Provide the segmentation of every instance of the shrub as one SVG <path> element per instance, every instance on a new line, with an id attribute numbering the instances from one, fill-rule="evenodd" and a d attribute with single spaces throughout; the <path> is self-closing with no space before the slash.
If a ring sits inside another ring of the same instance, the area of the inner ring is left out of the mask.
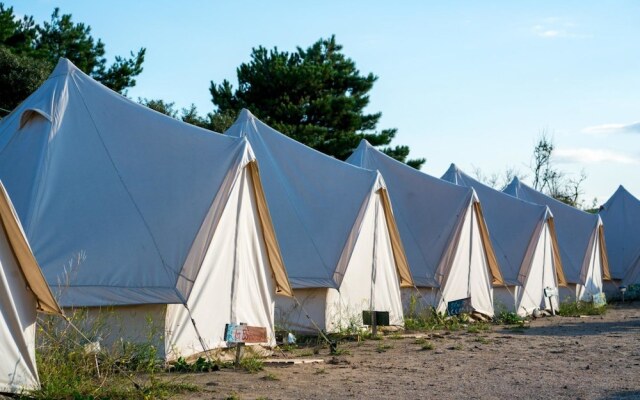
<path id="1" fill-rule="evenodd" d="M 605 313 L 607 308 L 606 306 L 595 306 L 592 302 L 576 301 L 567 301 L 560 304 L 558 314 L 562 316 L 569 317 L 576 317 L 582 315 L 601 315 Z"/>

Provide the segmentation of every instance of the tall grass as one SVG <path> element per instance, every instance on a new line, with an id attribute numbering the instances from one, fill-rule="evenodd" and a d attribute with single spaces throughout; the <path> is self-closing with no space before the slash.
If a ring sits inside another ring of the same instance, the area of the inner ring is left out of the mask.
<path id="1" fill-rule="evenodd" d="M 76 400 L 93 399 L 165 399 L 177 393 L 190 392 L 198 390 L 196 386 L 159 378 L 158 373 L 164 371 L 164 363 L 159 359 L 158 350 L 151 337 L 157 331 L 150 325 L 147 331 L 150 336 L 146 342 L 139 344 L 133 344 L 120 340 L 107 348 L 95 345 L 107 332 L 107 325 L 104 318 L 89 319 L 86 310 L 72 312 L 70 319 L 73 325 L 67 323 L 58 317 L 47 316 L 38 319 L 37 334 L 36 358 L 41 385 L 39 390 L 28 393 L 28 398 L 43 399 L 72 399 Z M 79 326 L 78 331 L 74 326 Z"/>
<path id="2" fill-rule="evenodd" d="M 405 315 L 405 329 L 414 331 L 437 330 L 445 330 L 456 331 L 462 329 L 464 325 L 470 323 L 469 315 L 464 313 L 457 316 L 449 316 L 445 313 L 438 313 L 434 307 L 426 307 L 421 304 L 415 295 L 410 298 L 408 311 Z"/>
<path id="3" fill-rule="evenodd" d="M 607 305 L 601 306 L 595 306 L 592 302 L 578 301 L 568 301 L 560 303 L 558 314 L 562 316 L 569 317 L 577 317 L 581 315 L 601 315 L 605 313 L 607 309 Z"/>

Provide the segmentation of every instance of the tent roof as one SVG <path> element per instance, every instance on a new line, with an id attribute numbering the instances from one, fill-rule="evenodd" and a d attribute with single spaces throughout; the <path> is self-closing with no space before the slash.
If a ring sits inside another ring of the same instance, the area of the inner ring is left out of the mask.
<path id="1" fill-rule="evenodd" d="M 28 286 L 36 298 L 38 310 L 46 313 L 63 314 L 49 287 L 32 252 L 17 215 L 9 197 L 3 184 L 0 181 L 0 221 L 5 235 L 17 261 L 17 263 Z"/>
<path id="2" fill-rule="evenodd" d="M 82 72 L 66 59 L 61 59 L 54 71 L 41 87 L 0 123 L 0 177 L 7 187 L 45 277 L 52 286 L 58 286 L 61 304 L 82 306 L 152 303 L 183 303 L 188 297 L 199 269 L 204 249 L 194 247 L 195 240 L 201 230 L 205 217 L 212 207 L 224 206 L 228 194 L 223 189 L 255 158 L 247 141 L 223 136 L 195 127 L 148 109 L 106 88 Z M 280 288 L 288 288 L 287 282 L 277 282 Z"/>
<path id="3" fill-rule="evenodd" d="M 438 286 L 437 271 L 443 257 L 455 235 L 455 231 L 461 217 L 467 210 L 471 202 L 477 200 L 473 189 L 458 186 L 426 174 L 394 159 L 379 151 L 363 139 L 358 147 L 346 162 L 362 167 L 379 171 L 385 179 L 404 246 L 412 273 L 418 286 Z"/>
<path id="4" fill-rule="evenodd" d="M 592 235 L 598 230 L 601 223 L 599 216 L 582 211 L 544 194 L 524 184 L 517 177 L 502 191 L 520 199 L 536 204 L 548 206 L 553 214 L 564 272 L 569 283 L 581 283 L 581 275 L 584 258 L 589 252 L 589 246 Z"/>
<path id="5" fill-rule="evenodd" d="M 539 224 L 552 216 L 547 206 L 537 205 L 518 199 L 494 189 L 473 179 L 458 168 L 455 164 L 451 164 L 447 172 L 443 175 L 442 179 L 462 186 L 471 187 L 475 189 L 483 208 L 485 218 L 500 268 L 506 283 L 511 284 L 519 284 L 521 277 L 519 277 L 529 244 Z"/>
<path id="6" fill-rule="evenodd" d="M 235 137 L 246 137 L 254 149 L 260 168 L 267 200 L 291 283 L 295 288 L 316 287 L 330 287 L 339 288 L 358 234 L 357 220 L 374 192 L 380 191 L 386 197 L 385 184 L 378 172 L 355 167 L 312 149 L 280 133 L 262 122 L 245 109 L 241 112 L 236 121 L 224 134 Z M 399 239 L 393 249 L 400 277 L 405 285 L 412 282 Z"/>
<path id="7" fill-rule="evenodd" d="M 640 201 L 621 185 L 605 204 L 601 206 L 599 214 L 602 219 L 605 229 L 606 246 L 608 251 L 610 272 L 613 279 L 624 279 L 627 272 L 639 261 L 640 255 Z"/>

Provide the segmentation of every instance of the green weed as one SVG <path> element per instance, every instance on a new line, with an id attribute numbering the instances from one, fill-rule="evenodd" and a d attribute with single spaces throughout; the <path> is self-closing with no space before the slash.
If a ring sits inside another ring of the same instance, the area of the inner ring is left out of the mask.
<path id="1" fill-rule="evenodd" d="M 489 344 L 491 343 L 489 339 L 485 337 L 481 336 L 477 336 L 474 341 L 479 343 L 482 344 Z"/>
<path id="2" fill-rule="evenodd" d="M 434 349 L 435 347 L 433 343 L 427 341 L 423 343 L 421 347 L 421 350 L 425 351 L 429 351 Z"/>
<path id="3" fill-rule="evenodd" d="M 395 347 L 391 344 L 380 343 L 376 348 L 376 350 L 378 353 L 382 353 L 394 348 Z"/>
<path id="4" fill-rule="evenodd" d="M 272 373 L 268 373 L 260 379 L 268 381 L 277 381 L 281 380 L 274 374 Z"/>
<path id="5" fill-rule="evenodd" d="M 569 317 L 577 317 L 581 315 L 601 315 L 605 313 L 607 309 L 607 305 L 598 307 L 591 302 L 577 301 L 568 301 L 560 303 L 558 314 L 562 316 Z"/>
<path id="6" fill-rule="evenodd" d="M 256 356 L 251 355 L 246 357 L 245 357 L 240 360 L 240 367 L 246 371 L 250 373 L 255 373 L 264 370 L 264 363 L 262 359 Z"/>
<path id="7" fill-rule="evenodd" d="M 496 323 L 500 324 L 509 325 L 520 324 L 523 320 L 518 314 L 513 312 L 502 311 L 497 314 L 497 315 L 495 319 Z"/>

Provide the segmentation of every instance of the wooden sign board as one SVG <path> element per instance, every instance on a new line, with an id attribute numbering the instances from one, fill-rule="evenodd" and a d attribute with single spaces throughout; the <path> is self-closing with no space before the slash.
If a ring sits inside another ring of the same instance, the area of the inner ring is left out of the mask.
<path id="1" fill-rule="evenodd" d="M 262 343 L 267 342 L 267 333 L 265 327 L 255 327 L 242 324 L 232 324 L 226 324 L 225 329 L 225 341 L 230 344 L 245 343 Z"/>
<path id="2" fill-rule="evenodd" d="M 447 303 L 447 312 L 449 316 L 455 316 L 459 315 L 463 313 L 469 313 L 473 311 L 471 305 L 470 298 L 462 299 L 451 301 Z"/>

